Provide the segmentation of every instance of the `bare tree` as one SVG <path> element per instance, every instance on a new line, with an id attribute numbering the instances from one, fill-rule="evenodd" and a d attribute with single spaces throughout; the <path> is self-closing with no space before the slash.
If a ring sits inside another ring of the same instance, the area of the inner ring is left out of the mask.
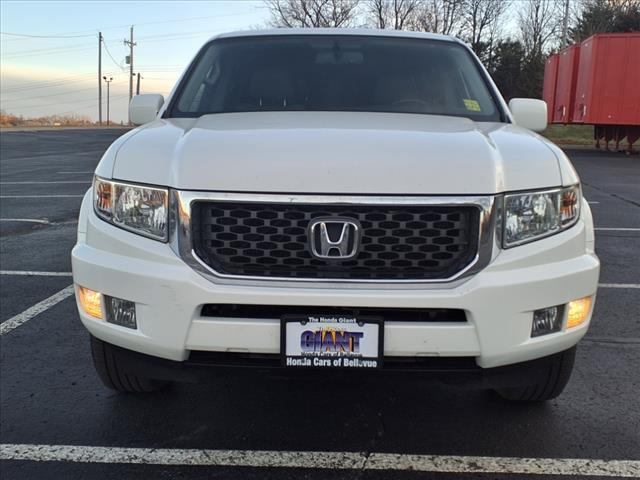
<path id="1" fill-rule="evenodd" d="M 561 10 L 562 4 L 554 0 L 523 0 L 518 3 L 519 8 L 518 17 L 518 23 L 522 40 L 527 54 L 542 55 L 549 43 L 557 37 L 564 16 Z"/>
<path id="2" fill-rule="evenodd" d="M 484 53 L 490 50 L 495 39 L 494 35 L 500 23 L 501 18 L 506 11 L 510 4 L 509 0 L 465 0 L 461 8 L 462 26 L 462 34 L 469 42 L 472 48 L 478 55 L 483 56 Z"/>
<path id="3" fill-rule="evenodd" d="M 439 33 L 448 35 L 453 34 L 457 34 L 461 26 L 459 17 L 462 6 L 464 0 L 424 0 L 420 5 L 419 11 L 416 14 L 411 26 L 413 30 L 418 30 Z"/>
<path id="4" fill-rule="evenodd" d="M 376 27 L 381 29 L 390 28 L 397 30 L 403 30 L 409 26 L 421 6 L 422 0 L 367 0 L 367 10 L 374 19 Z"/>
<path id="5" fill-rule="evenodd" d="M 357 8 L 359 0 L 264 0 L 271 15 L 270 25 L 277 27 L 350 27 L 357 15 Z"/>

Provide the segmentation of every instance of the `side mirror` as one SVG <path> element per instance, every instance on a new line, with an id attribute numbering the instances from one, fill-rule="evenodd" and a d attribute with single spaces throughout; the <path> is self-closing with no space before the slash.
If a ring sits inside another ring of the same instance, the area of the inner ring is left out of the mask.
<path id="1" fill-rule="evenodd" d="M 141 94 L 133 97 L 129 106 L 129 111 L 131 122 L 135 125 L 141 125 L 155 120 L 158 113 L 164 102 L 164 97 L 159 94 Z"/>
<path id="2" fill-rule="evenodd" d="M 540 132 L 546 129 L 547 125 L 547 107 L 546 102 L 542 100 L 522 98 L 515 98 L 510 100 L 509 104 L 509 108 L 516 124 L 520 126 L 536 132 Z"/>

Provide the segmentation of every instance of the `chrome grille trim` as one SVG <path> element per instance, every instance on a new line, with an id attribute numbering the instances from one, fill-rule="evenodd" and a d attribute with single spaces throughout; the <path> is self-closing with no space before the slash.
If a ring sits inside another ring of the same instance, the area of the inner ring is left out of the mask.
<path id="1" fill-rule="evenodd" d="M 414 196 L 328 195 L 266 194 L 216 192 L 203 192 L 171 190 L 170 243 L 173 250 L 190 266 L 208 280 L 218 283 L 237 281 L 259 284 L 306 285 L 319 284 L 324 287 L 334 284 L 363 284 L 391 285 L 408 284 L 438 284 L 451 282 L 470 276 L 485 267 L 490 261 L 497 245 L 495 235 L 501 197 L 491 195 L 483 196 Z M 475 258 L 464 268 L 449 278 L 425 279 L 373 279 L 271 277 L 223 274 L 214 270 L 199 258 L 194 251 L 191 235 L 191 204 L 196 201 L 210 201 L 284 204 L 288 203 L 342 205 L 356 205 L 431 206 L 437 207 L 458 206 L 473 206 L 480 210 L 479 220 L 478 247 Z"/>

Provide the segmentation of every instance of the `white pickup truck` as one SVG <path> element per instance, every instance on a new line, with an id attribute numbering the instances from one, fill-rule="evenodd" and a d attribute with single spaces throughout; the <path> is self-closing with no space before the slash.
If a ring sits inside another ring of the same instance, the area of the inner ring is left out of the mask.
<path id="1" fill-rule="evenodd" d="M 122 391 L 152 391 L 174 380 L 196 381 L 207 377 L 212 370 L 248 367 L 296 375 L 377 375 L 409 373 L 418 377 L 454 378 L 475 387 L 491 388 L 510 400 L 543 401 L 559 395 L 570 377 L 577 345 L 590 323 L 599 278 L 592 217 L 574 168 L 560 148 L 533 132 L 546 128 L 546 104 L 536 99 L 512 99 L 508 106 L 473 52 L 456 38 L 431 34 L 367 30 L 285 29 L 222 34 L 204 44 L 165 103 L 161 95 L 136 95 L 130 105 L 131 120 L 140 127 L 117 139 L 104 155 L 82 204 L 72 261 L 78 308 L 83 325 L 89 330 L 95 368 L 106 386 Z"/>

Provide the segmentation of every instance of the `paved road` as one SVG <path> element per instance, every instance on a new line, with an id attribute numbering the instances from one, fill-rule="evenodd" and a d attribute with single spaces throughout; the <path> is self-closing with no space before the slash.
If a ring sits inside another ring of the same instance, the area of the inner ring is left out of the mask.
<path id="1" fill-rule="evenodd" d="M 640 230 L 640 219 L 640 158 L 597 151 L 568 151 L 582 177 L 585 194 L 592 203 L 597 228 L 597 249 L 603 263 L 601 282 L 621 287 L 600 289 L 592 329 L 580 347 L 574 375 L 563 396 L 543 406 L 513 406 L 486 392 L 463 390 L 425 381 L 370 380 L 356 384 L 341 380 L 333 384 L 275 379 L 259 374 L 224 376 L 212 384 L 180 385 L 154 396 L 119 395 L 103 388 L 92 370 L 87 334 L 79 322 L 72 296 L 53 304 L 45 302 L 41 312 L 0 337 L 0 444 L 52 445 L 30 455 L 44 461 L 4 460 L 0 465 L 2 480 L 29 478 L 103 478 L 322 479 L 514 478 L 524 463 L 518 457 L 532 458 L 538 473 L 561 473 L 563 468 L 577 469 L 581 462 L 551 461 L 547 459 L 640 460 L 640 289 L 631 287 L 640 284 Z M 67 276 L 17 275 L 6 271 L 69 272 L 80 197 L 90 184 L 91 173 L 108 144 L 123 131 L 3 132 L 1 141 L 0 258 L 0 322 L 14 318 L 72 284 Z M 478 459 L 479 471 L 487 461 L 506 461 L 502 474 L 459 474 L 433 473 L 435 461 L 458 463 L 464 455 L 508 459 Z M 225 455 L 230 466 L 161 466 L 152 449 L 170 449 L 159 456 L 186 455 L 180 463 L 221 463 L 210 455 Z M 392 469 L 371 470 L 386 458 L 379 453 L 401 454 L 392 458 Z M 341 469 L 314 469 L 320 460 Z M 408 454 L 455 456 L 431 459 Z M 537 478 L 569 478 L 558 475 L 533 475 Z M 583 474 L 604 473 L 586 466 Z M 71 451 L 52 446 L 79 446 Z M 309 452 L 335 452 L 318 456 Z M 285 452 L 260 454 L 255 451 Z"/>

